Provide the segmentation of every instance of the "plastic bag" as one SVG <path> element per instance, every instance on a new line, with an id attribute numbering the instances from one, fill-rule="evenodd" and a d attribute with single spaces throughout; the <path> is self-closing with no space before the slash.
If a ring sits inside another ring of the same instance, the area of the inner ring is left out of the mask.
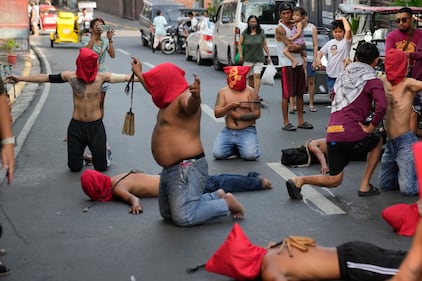
<path id="1" fill-rule="evenodd" d="M 269 85 L 273 86 L 275 84 L 274 77 L 277 72 L 276 68 L 275 67 L 271 62 L 269 65 L 267 65 L 265 70 L 261 78 L 261 83 L 265 85 Z"/>

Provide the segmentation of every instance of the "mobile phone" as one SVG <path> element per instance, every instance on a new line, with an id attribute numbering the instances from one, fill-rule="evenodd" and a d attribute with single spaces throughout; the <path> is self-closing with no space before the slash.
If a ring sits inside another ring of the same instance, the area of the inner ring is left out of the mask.
<path id="1" fill-rule="evenodd" d="M 101 26 L 102 30 L 102 31 L 106 32 L 112 30 L 113 29 L 111 25 L 103 25 Z"/>

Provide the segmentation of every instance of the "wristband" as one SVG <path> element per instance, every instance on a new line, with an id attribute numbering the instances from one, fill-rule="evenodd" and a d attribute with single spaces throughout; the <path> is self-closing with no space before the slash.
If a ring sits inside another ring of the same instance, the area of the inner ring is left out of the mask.
<path id="1" fill-rule="evenodd" d="M 1 140 L 1 143 L 2 145 L 11 144 L 15 145 L 16 143 L 15 137 L 13 136 L 11 137 L 5 138 Z"/>

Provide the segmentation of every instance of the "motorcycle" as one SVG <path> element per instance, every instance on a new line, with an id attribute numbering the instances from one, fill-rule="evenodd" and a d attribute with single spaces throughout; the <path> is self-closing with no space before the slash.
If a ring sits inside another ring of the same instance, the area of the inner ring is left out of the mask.
<path id="1" fill-rule="evenodd" d="M 161 50 L 164 54 L 169 55 L 170 55 L 176 52 L 178 43 L 177 36 L 177 28 L 173 27 L 169 27 L 167 30 L 167 35 L 162 39 L 160 43 L 161 45 Z"/>

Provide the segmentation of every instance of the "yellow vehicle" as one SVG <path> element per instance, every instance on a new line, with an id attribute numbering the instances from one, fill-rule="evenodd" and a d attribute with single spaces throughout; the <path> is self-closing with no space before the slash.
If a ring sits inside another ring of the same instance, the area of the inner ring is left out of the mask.
<path id="1" fill-rule="evenodd" d="M 80 41 L 79 30 L 79 26 L 77 22 L 77 16 L 71 12 L 59 11 L 58 14 L 56 27 L 56 31 L 50 33 L 50 45 L 53 49 L 54 44 L 65 43 L 79 43 Z"/>

